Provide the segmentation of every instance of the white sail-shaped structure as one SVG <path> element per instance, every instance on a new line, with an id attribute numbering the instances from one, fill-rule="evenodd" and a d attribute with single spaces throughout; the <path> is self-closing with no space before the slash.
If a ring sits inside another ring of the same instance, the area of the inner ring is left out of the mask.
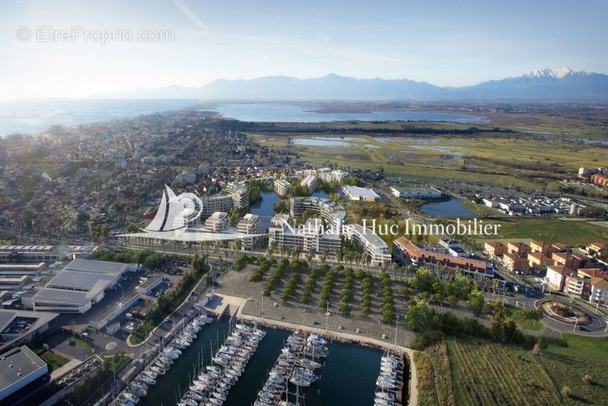
<path id="1" fill-rule="evenodd" d="M 265 235 L 263 234 L 248 234 L 237 232 L 215 233 L 209 232 L 195 227 L 191 227 L 200 217 L 202 212 L 203 204 L 200 198 L 192 193 L 183 193 L 177 196 L 169 186 L 165 185 L 162 195 L 160 205 L 152 221 L 139 233 L 122 234 L 121 237 L 137 237 L 149 239 L 174 241 L 191 242 L 217 241 L 249 238 Z"/>
<path id="2" fill-rule="evenodd" d="M 191 193 L 184 193 L 177 196 L 169 186 L 165 185 L 165 189 L 163 192 L 159 208 L 155 216 L 148 226 L 143 230 L 153 232 L 162 232 L 179 230 L 184 228 L 196 221 L 202 212 L 202 201 L 195 195 Z"/>

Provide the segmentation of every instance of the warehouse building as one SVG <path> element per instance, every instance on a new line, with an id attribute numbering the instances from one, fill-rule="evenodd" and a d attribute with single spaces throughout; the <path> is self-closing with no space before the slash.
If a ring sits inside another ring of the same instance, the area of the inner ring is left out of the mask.
<path id="1" fill-rule="evenodd" d="M 112 288 L 119 282 L 120 278 L 129 268 L 128 264 L 92 260 L 76 259 L 71 262 L 60 272 L 43 288 L 32 296 L 22 297 L 24 307 L 37 311 L 55 311 L 61 313 L 85 313 L 96 303 L 103 299 L 106 289 Z"/>

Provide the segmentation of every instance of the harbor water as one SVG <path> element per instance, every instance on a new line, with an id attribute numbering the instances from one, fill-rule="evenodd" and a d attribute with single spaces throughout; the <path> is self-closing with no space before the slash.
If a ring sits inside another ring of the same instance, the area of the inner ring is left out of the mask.
<path id="1" fill-rule="evenodd" d="M 316 372 L 320 377 L 318 381 L 301 392 L 302 396 L 301 404 L 308 406 L 340 405 L 357 406 L 374 405 L 375 380 L 378 376 L 382 351 L 338 342 L 329 342 L 329 356 L 322 360 L 323 364 Z M 183 350 L 183 354 L 176 360 L 164 376 L 158 376 L 156 385 L 150 387 L 147 396 L 141 399 L 139 405 L 155 405 L 172 406 L 177 404 L 182 394 L 186 392 L 193 378 L 197 374 L 201 366 L 211 365 L 211 357 L 216 348 L 223 343 L 229 328 L 229 319 L 225 315 L 221 320 L 205 325 L 189 348 Z M 237 383 L 233 386 L 224 404 L 226 406 L 248 406 L 253 404 L 281 350 L 290 331 L 260 327 L 267 332 Z M 295 403 L 295 395 L 291 395 L 290 400 Z"/>

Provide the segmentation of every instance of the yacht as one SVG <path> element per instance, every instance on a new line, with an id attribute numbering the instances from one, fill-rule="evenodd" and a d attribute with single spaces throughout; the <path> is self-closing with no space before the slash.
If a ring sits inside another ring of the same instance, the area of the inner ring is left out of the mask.
<path id="1" fill-rule="evenodd" d="M 139 403 L 140 399 L 139 397 L 129 392 L 123 392 L 123 397 L 134 404 L 135 404 Z"/>
<path id="2" fill-rule="evenodd" d="M 301 358 L 298 360 L 298 364 L 306 368 L 312 369 L 316 369 L 322 366 L 321 365 L 321 364 L 307 358 Z"/>
<path id="3" fill-rule="evenodd" d="M 144 374 L 142 374 L 139 378 L 140 381 L 147 385 L 155 385 L 156 383 L 155 379 L 152 378 Z"/>
<path id="4" fill-rule="evenodd" d="M 166 370 L 163 368 L 159 367 L 155 365 L 151 365 L 153 366 L 150 366 L 150 370 L 155 373 L 159 375 L 164 375 L 166 374 Z"/>
<path id="5" fill-rule="evenodd" d="M 311 385 L 311 382 L 301 378 L 296 377 L 292 377 L 289 381 L 293 384 L 300 387 L 307 387 Z"/>
<path id="6" fill-rule="evenodd" d="M 204 398 L 203 396 L 193 391 L 188 391 L 184 396 L 192 399 L 198 402 L 202 401 Z"/>

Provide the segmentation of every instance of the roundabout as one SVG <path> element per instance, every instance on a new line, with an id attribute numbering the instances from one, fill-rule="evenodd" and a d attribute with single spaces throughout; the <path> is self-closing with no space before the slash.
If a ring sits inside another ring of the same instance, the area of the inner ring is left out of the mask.
<path id="1" fill-rule="evenodd" d="M 593 323 L 593 319 L 587 312 L 580 308 L 567 303 L 551 300 L 543 301 L 538 304 L 538 308 L 542 311 L 544 315 L 554 320 L 571 325 L 588 326 Z"/>

